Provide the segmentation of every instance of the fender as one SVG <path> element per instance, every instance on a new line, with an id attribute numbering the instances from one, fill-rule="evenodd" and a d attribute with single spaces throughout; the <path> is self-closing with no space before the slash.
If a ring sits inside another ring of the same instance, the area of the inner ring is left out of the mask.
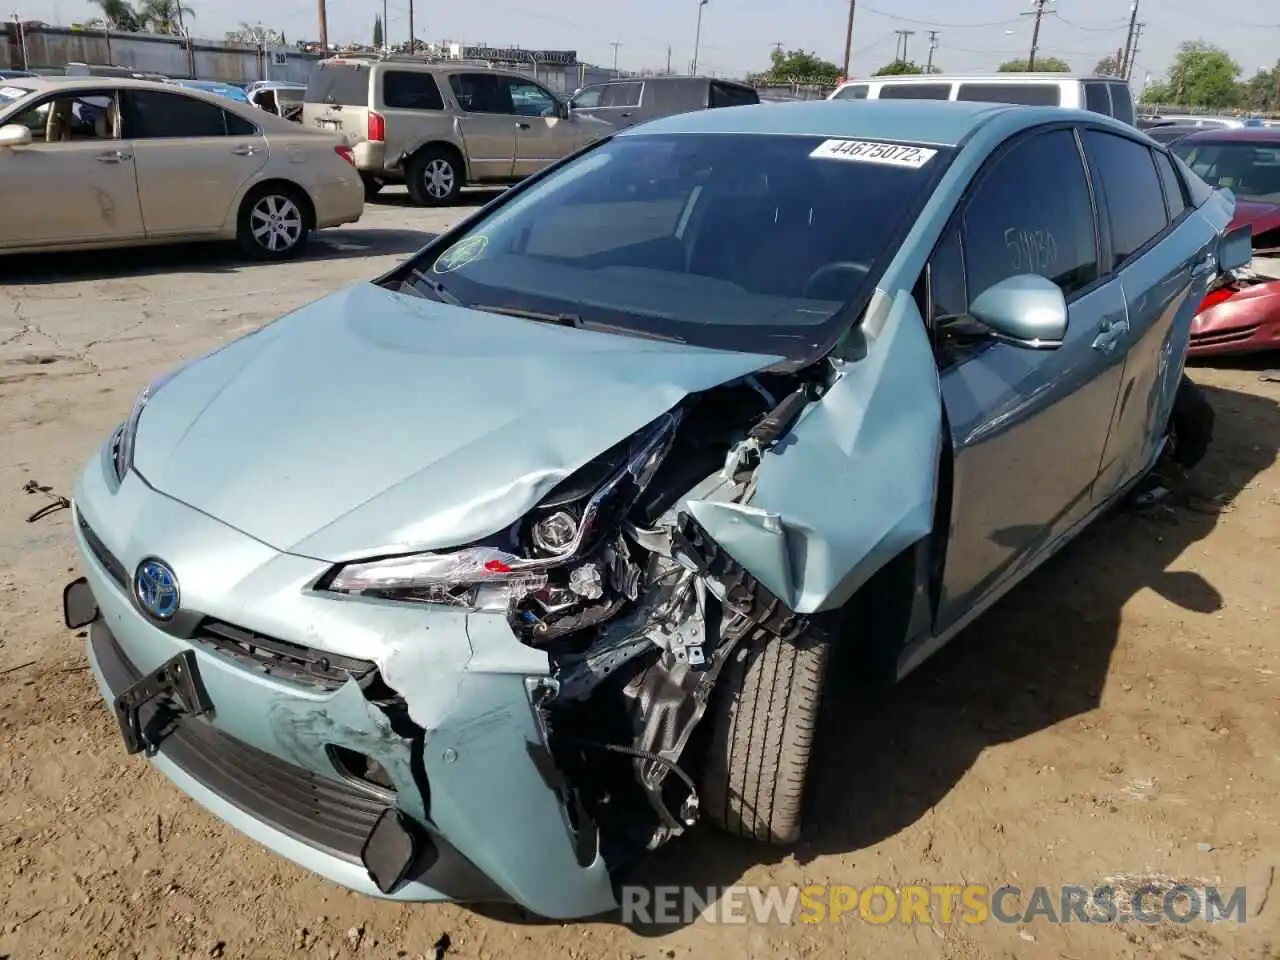
<path id="1" fill-rule="evenodd" d="M 855 362 L 835 359 L 832 386 L 802 413 L 788 434 L 763 455 L 755 476 L 755 491 L 744 503 L 689 501 L 688 510 L 710 537 L 789 608 L 804 615 L 841 608 L 876 571 L 933 530 L 942 440 L 942 402 L 937 368 L 926 327 L 911 292 L 903 290 L 892 298 L 878 290 L 858 332 L 866 339 L 865 354 Z"/>

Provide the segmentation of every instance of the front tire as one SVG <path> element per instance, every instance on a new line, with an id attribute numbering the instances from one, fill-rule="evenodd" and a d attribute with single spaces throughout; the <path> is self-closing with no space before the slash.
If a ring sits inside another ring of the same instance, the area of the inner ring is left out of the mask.
<path id="1" fill-rule="evenodd" d="M 417 154 L 410 163 L 407 172 L 407 188 L 414 203 L 419 206 L 438 207 L 452 205 L 459 196 L 465 176 L 460 160 L 452 151 L 438 147 L 428 147 Z"/>
<path id="2" fill-rule="evenodd" d="M 238 219 L 237 241 L 241 249 L 249 256 L 260 260 L 282 260 L 296 255 L 308 239 L 311 231 L 309 205 L 301 191 L 288 185 L 266 184 L 251 191 L 242 203 Z"/>
<path id="3" fill-rule="evenodd" d="M 813 620 L 799 637 L 789 642 L 759 629 L 746 636 L 731 654 L 715 689 L 711 706 L 712 729 L 701 799 L 706 816 L 723 830 L 740 837 L 778 844 L 795 843 L 801 836 L 803 803 L 831 644 L 825 624 Z"/>

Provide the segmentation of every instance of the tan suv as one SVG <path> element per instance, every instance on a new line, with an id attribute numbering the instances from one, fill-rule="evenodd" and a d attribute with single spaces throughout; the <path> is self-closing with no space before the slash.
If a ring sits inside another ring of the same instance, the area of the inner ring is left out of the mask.
<path id="1" fill-rule="evenodd" d="M 610 123 L 573 114 L 564 102 L 528 76 L 463 61 L 430 62 L 415 58 L 331 58 L 320 63 L 313 72 L 305 97 L 302 124 L 342 135 L 351 146 L 369 198 L 389 182 L 405 182 L 415 204 L 439 207 L 453 202 L 464 184 L 508 184 L 522 179 L 614 130 Z"/>

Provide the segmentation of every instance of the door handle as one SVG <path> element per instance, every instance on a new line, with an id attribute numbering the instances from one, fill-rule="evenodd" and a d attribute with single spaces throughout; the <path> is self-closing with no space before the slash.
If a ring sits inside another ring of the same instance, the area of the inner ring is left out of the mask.
<path id="1" fill-rule="evenodd" d="M 632 112 L 628 111 L 627 112 L 623 112 L 619 115 L 624 118 L 629 118 L 632 116 Z"/>
<path id="2" fill-rule="evenodd" d="M 530 129 L 530 124 L 526 122 L 522 121 L 517 121 L 516 124 L 517 128 L 524 130 Z"/>
<path id="3" fill-rule="evenodd" d="M 250 156 L 255 154 L 258 152 L 256 147 L 251 145 L 242 145 L 235 148 L 231 151 L 233 155 L 240 156 Z"/>
<path id="4" fill-rule="evenodd" d="M 98 162 L 113 164 L 132 159 L 132 154 L 125 151 L 118 150 L 106 152 L 95 157 Z"/>
<path id="5" fill-rule="evenodd" d="M 1092 347 L 1100 352 L 1110 354 L 1128 331 L 1129 327 L 1127 320 L 1115 322 L 1105 321 L 1099 326 L 1099 333 L 1092 343 Z"/>

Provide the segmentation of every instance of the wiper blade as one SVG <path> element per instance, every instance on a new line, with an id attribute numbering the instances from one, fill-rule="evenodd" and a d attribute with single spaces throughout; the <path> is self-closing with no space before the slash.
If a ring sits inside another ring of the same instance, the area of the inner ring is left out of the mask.
<path id="1" fill-rule="evenodd" d="M 461 300 L 449 291 L 440 281 L 436 280 L 420 270 L 412 269 L 409 276 L 426 287 L 439 299 L 451 305 L 461 307 L 465 306 Z M 412 288 L 412 284 L 407 285 Z"/>
<path id="2" fill-rule="evenodd" d="M 511 307 L 477 304 L 471 308 L 481 311 L 577 328 L 584 328 L 584 322 L 579 315 L 571 313 L 547 313 Z"/>

